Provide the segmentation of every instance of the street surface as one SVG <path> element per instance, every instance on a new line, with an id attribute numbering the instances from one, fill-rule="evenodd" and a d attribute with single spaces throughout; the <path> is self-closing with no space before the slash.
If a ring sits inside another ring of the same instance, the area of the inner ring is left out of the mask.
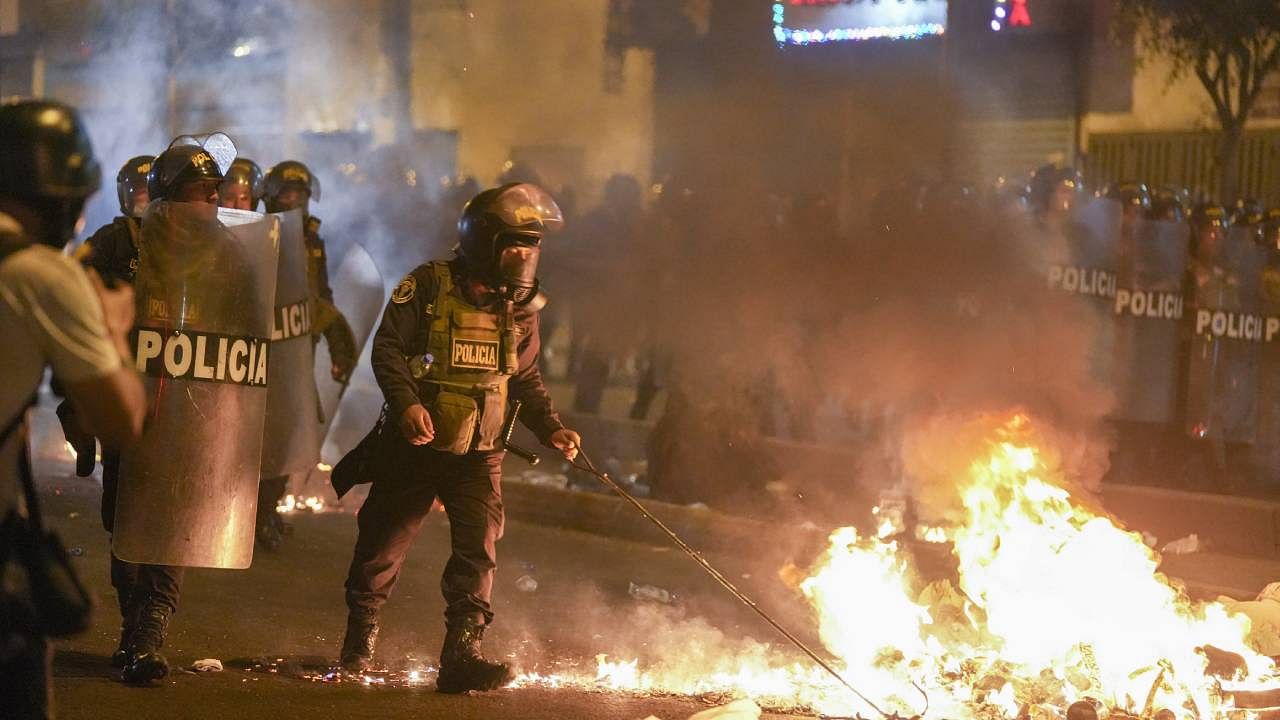
<path id="1" fill-rule="evenodd" d="M 434 692 L 434 665 L 443 636 L 439 578 L 448 550 L 444 513 L 433 514 L 416 543 L 385 613 L 377 657 L 399 671 L 392 687 L 318 681 L 336 659 L 345 621 L 342 585 L 355 531 L 353 514 L 291 514 L 295 532 L 278 554 L 257 553 L 250 571 L 190 570 L 165 650 L 176 669 L 201 658 L 219 658 L 227 668 L 221 673 L 176 672 L 161 686 L 142 690 L 121 685 L 107 660 L 118 638 L 118 616 L 107 570 L 107 538 L 99 523 L 96 480 L 45 476 L 47 511 L 101 603 L 90 632 L 59 645 L 55 668 L 59 718 L 101 720 L 151 718 L 417 718 L 440 717 L 473 718 L 683 718 L 726 699 L 656 697 L 568 688 L 522 687 L 474 696 L 446 696 Z M 495 593 L 497 619 L 485 644 L 490 654 L 509 657 L 525 669 L 547 674 L 567 670 L 593 677 L 597 652 L 630 661 L 644 654 L 650 630 L 635 625 L 631 614 L 646 607 L 628 595 L 629 582 L 657 585 L 680 595 L 678 607 L 647 606 L 672 621 L 674 627 L 653 628 L 654 638 L 670 646 L 680 646 L 679 615 L 716 617 L 730 644 L 739 633 L 773 641 L 770 630 L 741 609 L 678 552 L 569 531 L 509 522 L 500 550 L 500 567 Z M 520 592 L 515 581 L 526 574 L 539 583 L 534 592 Z M 419 683 L 404 682 L 405 672 L 421 668 Z M 744 562 L 714 558 L 739 571 Z M 780 583 L 765 575 L 785 599 Z"/>

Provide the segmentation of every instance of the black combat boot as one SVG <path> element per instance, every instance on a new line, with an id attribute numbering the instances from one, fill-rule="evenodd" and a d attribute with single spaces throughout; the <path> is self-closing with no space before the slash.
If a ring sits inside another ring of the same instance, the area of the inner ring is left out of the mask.
<path id="1" fill-rule="evenodd" d="M 283 541 L 282 522 L 277 519 L 278 513 L 273 509 L 270 514 L 262 517 L 258 520 L 255 536 L 256 547 L 271 552 L 278 551 Z"/>
<path id="2" fill-rule="evenodd" d="M 170 617 L 169 609 L 154 603 L 145 603 L 139 613 L 136 627 L 132 634 L 127 651 L 126 663 L 122 671 L 122 681 L 132 684 L 145 684 L 165 678 L 169 673 L 170 668 L 167 660 L 159 651 L 163 646 Z"/>
<path id="3" fill-rule="evenodd" d="M 502 687 L 514 680 L 515 674 L 508 664 L 487 661 L 480 652 L 480 646 L 485 626 L 473 618 L 463 621 L 453 622 L 449 625 L 441 654 L 437 691 L 444 693 L 461 693 L 473 690 L 486 691 Z"/>
<path id="4" fill-rule="evenodd" d="M 138 608 L 130 603 L 129 594 L 121 590 L 117 590 L 118 600 L 121 616 L 121 634 L 117 649 L 112 655 L 110 660 L 112 667 L 122 668 L 129 662 L 129 649 L 134 631 L 137 624 Z"/>
<path id="5" fill-rule="evenodd" d="M 364 672 L 370 668 L 379 629 L 376 612 L 358 612 L 352 611 L 349 615 L 339 663 L 344 671 L 355 673 Z"/>
<path id="6" fill-rule="evenodd" d="M 137 611 L 124 610 L 121 624 L 121 635 L 117 649 L 111 657 L 111 665 L 116 668 L 122 668 L 130 661 L 130 650 L 132 639 L 137 623 Z"/>

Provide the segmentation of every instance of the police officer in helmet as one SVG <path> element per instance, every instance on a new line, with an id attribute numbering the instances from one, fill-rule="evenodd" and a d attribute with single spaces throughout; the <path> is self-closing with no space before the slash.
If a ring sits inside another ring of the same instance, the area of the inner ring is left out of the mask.
<path id="1" fill-rule="evenodd" d="M 128 683 L 143 684 L 162 679 L 169 674 L 169 663 L 161 653 L 170 620 L 177 608 L 184 574 L 184 567 L 129 563 L 113 555 L 111 559 L 111 581 L 117 592 L 122 618 L 121 641 L 112 658 L 113 664 L 122 668 L 122 679 Z M 230 139 L 221 134 L 214 134 L 212 142 L 184 136 L 178 138 L 152 162 L 147 175 L 147 187 L 150 201 L 190 202 L 217 205 L 219 187 L 223 180 L 223 173 L 210 148 L 222 144 L 230 145 Z M 116 501 L 120 478 L 120 458 L 117 453 L 103 457 L 103 522 L 108 532 L 114 532 Z"/>
<path id="2" fill-rule="evenodd" d="M 466 205 L 459 222 L 456 258 L 419 265 L 398 284 L 389 301 L 372 347 L 373 370 L 387 401 L 387 420 L 377 441 L 377 469 L 372 474 L 373 486 L 358 518 L 359 532 L 345 588 L 349 617 L 340 660 L 347 671 L 362 671 L 370 665 L 378 629 L 377 613 L 390 595 L 411 542 L 438 497 L 450 520 L 452 553 L 442 578 L 447 633 L 441 653 L 438 691 L 449 693 L 495 689 L 513 678 L 509 665 L 484 659 L 479 642 L 493 617 L 490 599 L 496 565 L 496 542 L 502 536 L 503 516 L 500 489 L 503 426 L 508 420 L 508 400 L 524 403 L 520 418 L 544 444 L 573 459 L 581 442 L 578 434 L 564 427 L 553 407 L 537 365 L 540 345 L 538 311 L 544 304 L 536 274 L 543 236 L 562 226 L 562 214 L 552 198 L 535 184 L 513 183 L 481 192 Z M 351 485 L 335 475 L 335 489 L 343 494 Z"/>
<path id="3" fill-rule="evenodd" d="M 139 155 L 128 160 L 120 169 L 116 178 L 117 193 L 121 215 L 99 229 L 77 249 L 75 257 L 84 264 L 93 268 L 108 281 L 132 282 L 137 269 L 138 243 L 141 220 L 150 198 L 147 183 L 147 176 L 155 157 L 148 155 Z"/>
<path id="4" fill-rule="evenodd" d="M 219 190 L 219 201 L 221 206 L 234 209 L 256 211 L 262 198 L 264 177 L 260 166 L 249 158 L 237 157 L 228 170 Z"/>
<path id="5" fill-rule="evenodd" d="M 321 298 L 333 303 L 333 293 L 329 283 L 325 245 L 318 233 L 322 221 L 310 212 L 311 201 L 320 201 L 321 189 L 319 180 L 304 163 L 293 160 L 286 160 L 269 169 L 264 179 L 263 194 L 267 213 L 283 212 L 300 208 L 305 218 L 305 235 L 313 279 Z"/>
<path id="6" fill-rule="evenodd" d="M 315 313 L 312 329 L 313 337 L 325 336 L 332 364 L 329 372 L 334 380 L 346 384 L 358 360 L 354 333 L 342 312 L 337 308 L 329 281 L 325 243 L 318 233 L 322 221 L 310 213 L 310 202 L 320 200 L 321 188 L 319 180 L 305 164 L 294 160 L 285 160 L 270 168 L 263 179 L 261 192 L 268 213 L 277 213 L 301 208 L 304 219 L 304 232 L 310 285 L 315 301 Z M 287 490 L 288 476 L 262 478 L 259 488 L 257 539 L 259 546 L 267 550 L 277 550 L 289 528 L 275 510 Z"/>
<path id="7" fill-rule="evenodd" d="M 1084 193 L 1085 187 L 1082 176 L 1073 168 L 1065 168 L 1054 165 L 1045 165 L 1035 171 L 1028 186 L 1028 203 L 1032 210 L 1036 221 L 1043 226 L 1052 227 L 1060 227 Z"/>

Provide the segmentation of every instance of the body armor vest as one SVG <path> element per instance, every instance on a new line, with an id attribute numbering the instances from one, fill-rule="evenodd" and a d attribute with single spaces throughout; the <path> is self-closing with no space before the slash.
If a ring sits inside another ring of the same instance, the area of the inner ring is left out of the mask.
<path id="1" fill-rule="evenodd" d="M 507 329 L 511 323 L 499 314 L 482 310 L 465 301 L 456 290 L 448 264 L 439 262 L 430 264 L 437 286 L 434 302 L 425 309 L 431 320 L 426 348 L 435 358 L 425 378 L 420 381 L 428 386 L 424 399 L 429 398 L 435 435 L 430 447 L 456 454 L 464 454 L 471 451 L 497 451 L 505 417 L 509 377 L 518 370 L 512 361 L 514 356 L 514 333 Z"/>

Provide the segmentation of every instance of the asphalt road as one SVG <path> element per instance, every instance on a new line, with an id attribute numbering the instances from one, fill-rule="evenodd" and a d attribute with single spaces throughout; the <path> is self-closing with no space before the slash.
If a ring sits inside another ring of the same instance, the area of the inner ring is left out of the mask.
<path id="1" fill-rule="evenodd" d="M 118 616 L 108 576 L 108 540 L 98 521 L 97 482 L 60 476 L 43 478 L 47 512 L 101 603 L 90 632 L 60 644 L 55 663 L 58 716 L 63 719 L 214 718 L 492 718 L 682 718 L 724 702 L 728 698 L 625 694 L 596 688 L 525 686 L 461 698 L 434 693 L 434 666 L 443 636 L 439 576 L 447 555 L 447 526 L 442 513 L 433 515 L 419 537 L 385 614 L 377 657 L 395 672 L 384 686 L 319 680 L 336 658 L 345 622 L 342 584 L 355 532 L 353 514 L 292 514 L 295 532 L 278 553 L 258 553 L 249 571 L 191 570 L 165 651 L 176 667 L 186 667 L 199 658 L 219 658 L 227 668 L 221 673 L 178 672 L 158 687 L 139 689 L 121 685 L 107 662 L 118 638 Z M 772 642 L 773 632 L 740 607 L 678 552 L 581 533 L 511 522 L 500 546 L 500 568 L 495 594 L 497 620 L 486 641 L 487 653 L 510 659 L 525 671 L 593 678 L 597 653 L 644 662 L 685 650 L 688 642 L 734 650 L 746 635 Z M 753 567 L 755 552 L 715 559 L 747 588 L 757 582 L 761 601 L 780 607 L 788 622 L 805 625 L 804 613 L 770 569 Z M 680 598 L 672 607 L 639 602 L 628 594 L 630 583 L 660 585 Z M 539 583 L 532 593 L 519 590 L 516 581 L 527 574 Z M 406 681 L 407 671 L 420 670 L 419 681 Z"/>
<path id="2" fill-rule="evenodd" d="M 54 666 L 59 718 L 95 720 L 165 718 L 388 718 L 524 718 L 681 719 L 730 699 L 719 695 L 697 697 L 615 692 L 593 683 L 597 653 L 621 660 L 639 659 L 641 668 L 680 658 L 694 677 L 708 670 L 715 659 L 762 651 L 780 662 L 800 659 L 784 642 L 676 550 L 510 520 L 501 547 L 495 599 L 497 619 L 485 644 L 488 654 L 505 658 L 526 672 L 575 678 L 579 684 L 562 688 L 533 684 L 472 696 L 447 696 L 434 693 L 434 667 L 443 635 L 439 577 L 448 553 L 447 526 L 442 512 L 429 519 L 406 563 L 399 586 L 385 610 L 377 658 L 390 670 L 375 683 L 323 681 L 336 659 L 345 620 L 342 585 L 355 533 L 354 514 L 291 514 L 295 532 L 278 553 L 259 553 L 248 571 L 191 570 L 165 652 L 178 669 L 202 658 L 219 658 L 227 669 L 219 673 L 178 672 L 158 687 L 139 689 L 121 685 L 107 662 L 118 638 L 118 615 L 108 577 L 108 539 L 98 520 L 98 482 L 49 471 L 40 479 L 50 523 L 59 531 L 101 604 L 92 629 L 60 645 Z M 716 565 L 805 641 L 819 647 L 806 606 L 779 579 L 787 529 L 780 526 L 778 537 L 764 538 L 739 551 L 707 555 Z M 1163 570 L 1189 583 L 1194 595 L 1210 598 L 1222 591 L 1244 598 L 1280 576 L 1280 562 L 1199 554 L 1167 557 Z M 629 595 L 630 583 L 657 585 L 678 596 L 672 605 L 639 602 Z M 538 582 L 532 593 L 518 588 L 524 575 Z M 948 561 L 941 556 L 932 562 L 944 571 Z"/>

